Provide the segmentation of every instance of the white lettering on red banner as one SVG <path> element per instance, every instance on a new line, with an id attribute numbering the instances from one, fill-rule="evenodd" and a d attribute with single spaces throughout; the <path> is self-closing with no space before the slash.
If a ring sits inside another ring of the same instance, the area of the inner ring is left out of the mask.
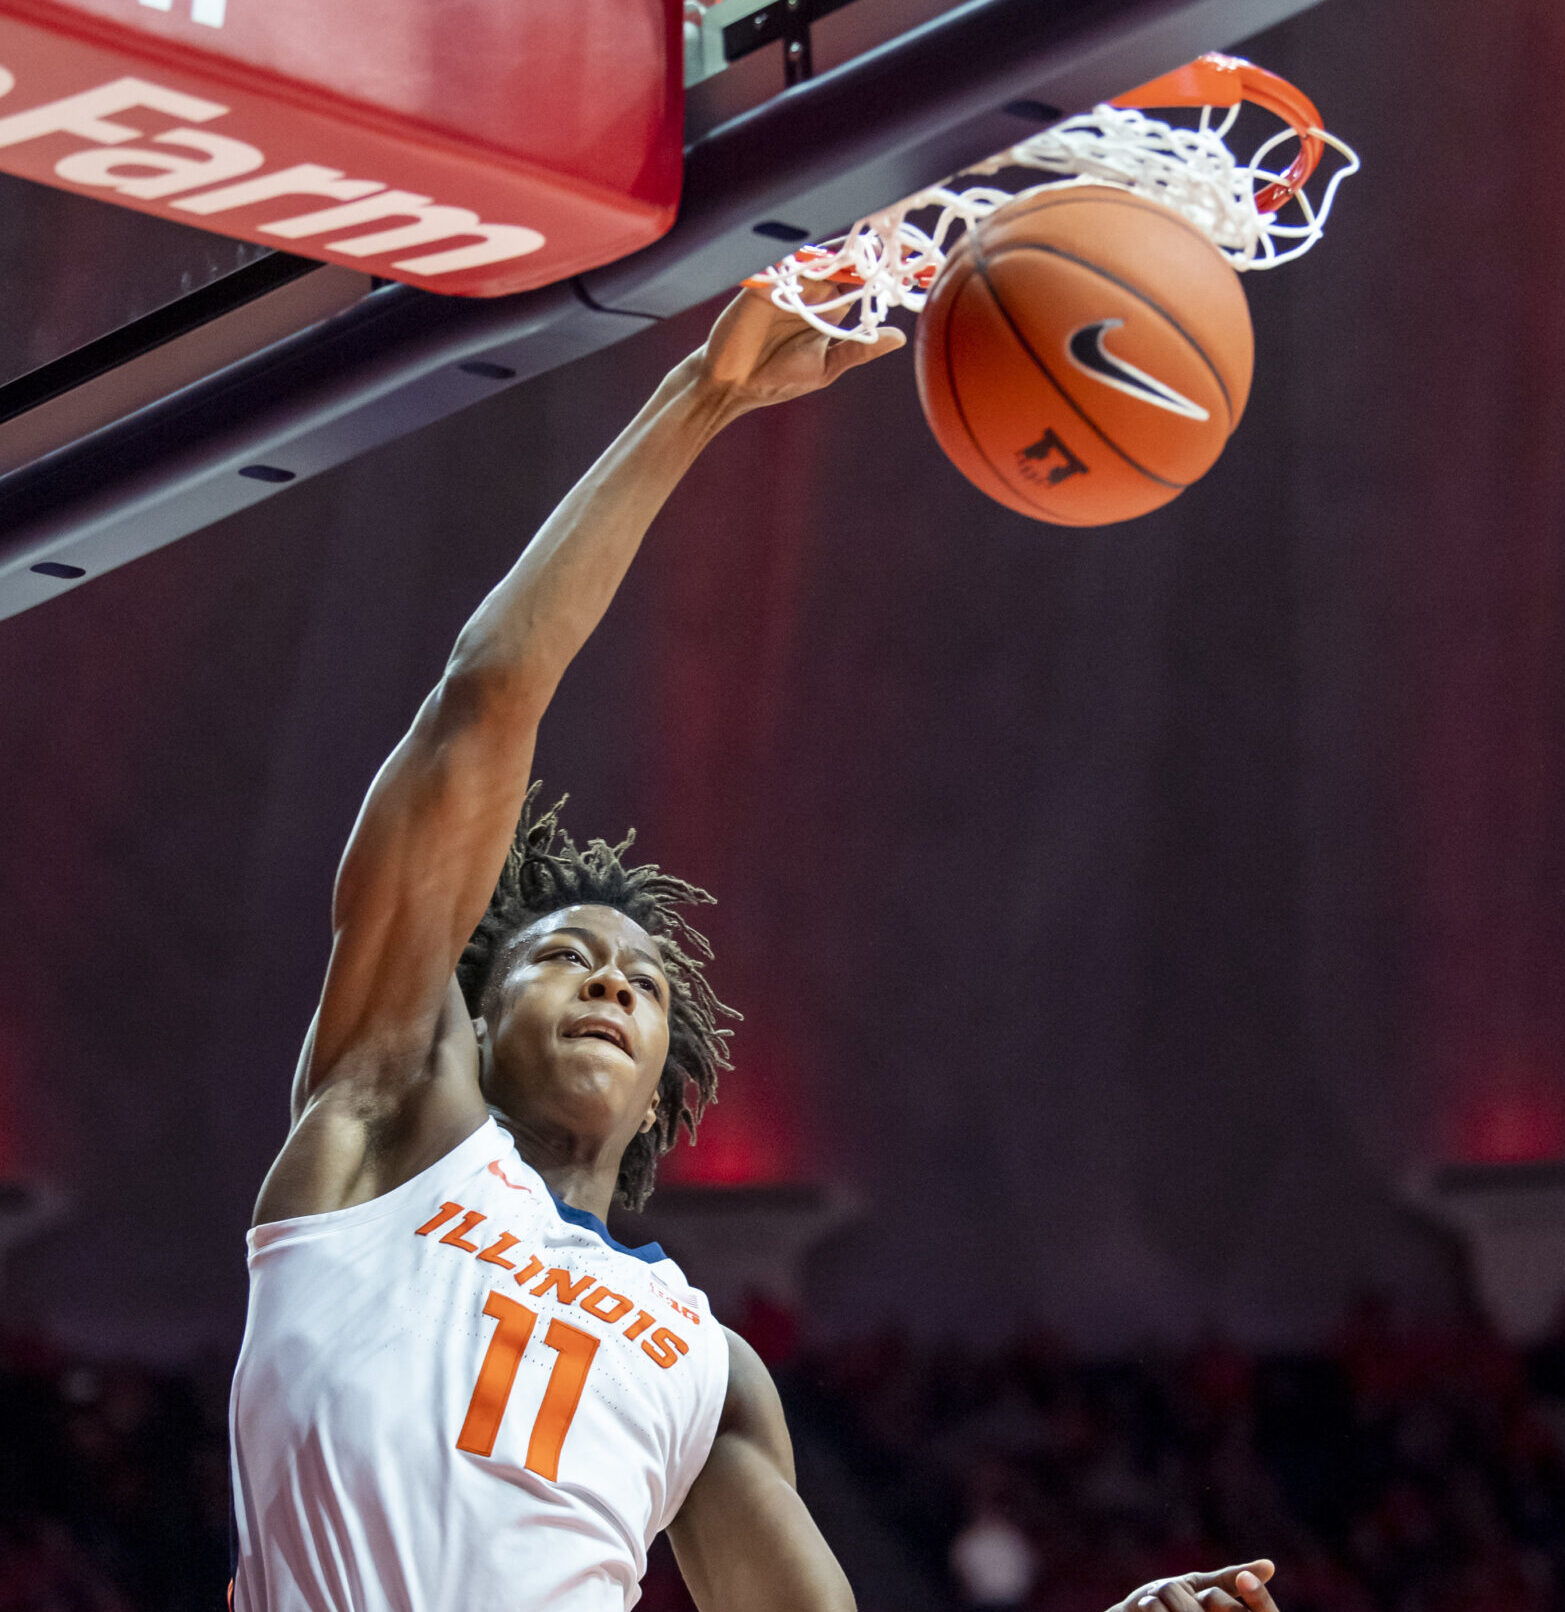
<path id="1" fill-rule="evenodd" d="M 191 0 L 191 17 L 193 22 L 215 28 L 222 28 L 225 18 L 227 0 Z M 141 6 L 166 12 L 173 10 L 173 0 L 138 0 Z"/>
<path id="2" fill-rule="evenodd" d="M 520 225 L 484 223 L 471 209 L 437 203 L 433 197 L 391 187 L 379 180 L 350 178 L 342 170 L 306 162 L 261 174 L 266 154 L 246 141 L 183 125 L 155 134 L 115 118 L 134 111 L 150 111 L 190 123 L 208 123 L 228 114 L 227 106 L 129 76 L 0 119 L 0 149 L 49 136 L 68 135 L 91 144 L 56 161 L 53 172 L 72 185 L 105 189 L 147 201 L 179 196 L 168 205 L 201 218 L 286 201 L 285 216 L 247 225 L 261 234 L 297 241 L 379 222 L 389 227 L 321 242 L 321 250 L 355 258 L 383 256 L 443 242 L 472 242 L 392 261 L 391 268 L 427 278 L 523 257 L 546 245 L 542 233 Z M 298 198 L 320 198 L 336 205 L 295 212 Z M 0 66 L 0 96 L 12 89 L 15 77 Z M 211 12 L 212 0 L 194 0 Z"/>

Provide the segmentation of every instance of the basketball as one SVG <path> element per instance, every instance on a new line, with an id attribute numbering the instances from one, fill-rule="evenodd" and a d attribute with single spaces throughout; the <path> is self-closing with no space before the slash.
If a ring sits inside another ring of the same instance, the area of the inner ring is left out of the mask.
<path id="1" fill-rule="evenodd" d="M 926 419 L 944 451 L 975 487 L 1027 516 L 1063 525 L 1096 526 L 1138 517 L 1172 500 L 1214 464 L 1246 406 L 1253 361 L 1253 336 L 1245 297 L 1234 270 L 1198 227 L 1161 203 L 1106 186 L 1074 184 L 1021 199 L 994 212 L 961 238 L 935 283 L 914 337 L 917 384 Z"/>

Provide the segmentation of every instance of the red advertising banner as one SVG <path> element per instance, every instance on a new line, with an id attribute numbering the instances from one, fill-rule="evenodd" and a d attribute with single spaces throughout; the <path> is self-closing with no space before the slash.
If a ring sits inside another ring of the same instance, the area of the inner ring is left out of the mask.
<path id="1" fill-rule="evenodd" d="M 658 238 L 673 220 L 681 172 L 682 74 L 678 0 L 333 0 L 0 0 L 0 171 L 243 239 L 446 293 L 489 297 L 536 287 L 619 258 Z"/>

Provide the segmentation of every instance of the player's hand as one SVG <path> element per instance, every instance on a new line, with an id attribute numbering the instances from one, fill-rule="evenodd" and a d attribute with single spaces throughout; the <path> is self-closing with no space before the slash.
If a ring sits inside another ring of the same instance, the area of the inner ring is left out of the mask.
<path id="1" fill-rule="evenodd" d="M 1278 1612 L 1266 1585 L 1276 1571 L 1271 1561 L 1262 1559 L 1212 1572 L 1192 1573 L 1154 1581 L 1136 1590 L 1109 1612 Z"/>
<path id="2" fill-rule="evenodd" d="M 828 385 L 845 371 L 902 347 L 905 339 L 901 331 L 883 326 L 874 344 L 832 339 L 800 318 L 775 307 L 766 291 L 745 290 L 722 312 L 703 348 L 695 355 L 702 385 L 720 394 L 728 410 L 735 414 L 794 398 Z M 805 294 L 813 300 L 823 300 L 837 294 L 836 286 L 807 286 Z"/>

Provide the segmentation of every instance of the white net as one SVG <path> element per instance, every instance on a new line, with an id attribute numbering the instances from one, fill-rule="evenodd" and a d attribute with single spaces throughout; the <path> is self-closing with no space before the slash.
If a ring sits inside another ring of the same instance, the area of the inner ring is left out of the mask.
<path id="1" fill-rule="evenodd" d="M 983 178 L 1010 169 L 1042 170 L 1059 178 L 1016 190 L 980 185 L 959 189 L 950 179 L 858 222 L 844 237 L 800 250 L 756 278 L 770 286 L 772 301 L 834 336 L 871 343 L 892 307 L 921 308 L 950 246 L 961 231 L 1018 198 L 1070 184 L 1110 184 L 1169 205 L 1203 230 L 1238 271 L 1274 267 L 1300 256 L 1319 240 L 1341 181 L 1359 169 L 1359 159 L 1347 145 L 1320 129 L 1310 131 L 1339 158 L 1314 201 L 1300 188 L 1285 207 L 1295 221 L 1282 224 L 1278 212 L 1261 212 L 1255 198 L 1285 181 L 1284 172 L 1269 166 L 1297 149 L 1298 134 L 1286 127 L 1259 146 L 1248 162 L 1241 163 L 1224 141 L 1240 113 L 1237 105 L 1215 120 L 1213 108 L 1203 108 L 1197 127 L 1175 126 L 1130 109 L 1104 105 L 1063 121 L 958 176 Z M 843 282 L 840 295 L 807 303 L 802 287 L 811 282 Z M 919 224 L 910 215 L 932 215 Z"/>

